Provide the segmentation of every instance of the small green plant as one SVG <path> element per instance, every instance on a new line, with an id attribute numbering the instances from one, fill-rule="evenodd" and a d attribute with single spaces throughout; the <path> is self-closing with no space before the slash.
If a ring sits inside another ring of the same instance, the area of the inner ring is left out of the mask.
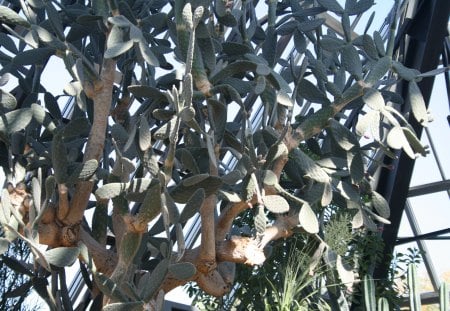
<path id="1" fill-rule="evenodd" d="M 318 267 L 313 271 L 310 270 L 312 260 L 310 256 L 311 250 L 301 249 L 295 244 L 287 256 L 288 260 L 286 266 L 279 268 L 280 278 L 277 282 L 266 277 L 267 282 L 272 288 L 272 299 L 266 297 L 265 302 L 265 310 L 270 311 L 291 311 L 314 310 L 327 310 L 331 307 L 320 297 L 321 285 L 323 282 L 323 267 Z"/>

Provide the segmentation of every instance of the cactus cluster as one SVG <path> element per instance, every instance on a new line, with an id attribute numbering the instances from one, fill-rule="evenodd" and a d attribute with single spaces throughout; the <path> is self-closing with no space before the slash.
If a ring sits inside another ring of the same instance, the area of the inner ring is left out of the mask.
<path id="1" fill-rule="evenodd" d="M 234 289 L 236 264 L 259 265 L 270 258 L 272 250 L 295 236 L 310 242 L 312 255 L 311 274 L 322 263 L 331 270 L 322 283 L 334 305 L 349 293 L 359 269 L 352 241 L 338 254 L 323 238 L 335 219 L 343 219 L 352 237 L 369 236 L 389 221 L 390 209 L 385 199 L 371 187 L 368 165 L 375 155 L 396 156 L 391 149 L 401 149 L 412 158 L 428 153 L 405 118 L 394 107 L 407 101 L 416 120 L 424 127 L 431 120 L 417 83 L 426 75 L 395 60 L 393 34 L 386 44 L 379 33 L 367 34 L 371 19 L 362 35 L 355 35 L 350 20 L 369 9 L 374 1 L 346 1 L 345 8 L 335 0 L 305 1 L 138 1 L 94 0 L 88 3 L 32 0 L 17 6 L 0 5 L 0 20 L 2 24 L 0 65 L 0 163 L 7 181 L 1 195 L 0 221 L 4 234 L 0 239 L 0 253 L 9 258 L 8 248 L 18 237 L 27 243 L 38 265 L 25 269 L 51 309 L 71 308 L 63 269 L 80 259 L 82 275 L 96 305 L 108 310 L 159 310 L 166 292 L 192 280 L 211 295 L 222 296 Z M 60 94 L 51 94 L 43 76 L 50 60 L 57 57 L 63 62 L 70 81 Z M 185 236 L 187 227 L 197 214 L 201 224 L 201 245 L 195 248 Z M 366 306 L 386 308 L 386 299 L 375 301 L 372 282 L 368 277 L 365 283 Z M 402 79 L 409 82 L 408 97 L 404 99 L 384 86 Z M 331 29 L 324 33 L 326 11 L 332 12 L 342 27 L 340 34 Z M 17 77 L 17 86 L 10 93 L 5 86 L 10 75 Z M 291 46 L 299 57 L 282 58 L 285 46 Z M 70 109 L 61 110 L 61 100 L 70 95 Z M 258 6 L 267 8 L 267 18 L 260 19 Z M 51 275 L 52 283 L 48 291 L 42 280 Z M 383 165 L 372 160 L 371 166 Z"/>

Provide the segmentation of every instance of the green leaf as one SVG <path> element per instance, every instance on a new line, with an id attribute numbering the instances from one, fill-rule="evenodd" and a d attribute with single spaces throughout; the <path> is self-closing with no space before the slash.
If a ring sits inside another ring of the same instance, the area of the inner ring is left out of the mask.
<path id="1" fill-rule="evenodd" d="M 421 72 L 416 69 L 409 68 L 405 66 L 401 63 L 396 61 L 393 61 L 392 66 L 393 70 L 399 75 L 399 77 L 407 81 L 411 81 L 416 79 L 420 74 L 420 73 Z"/>
<path id="2" fill-rule="evenodd" d="M 384 56 L 377 61 L 373 64 L 369 73 L 365 79 L 365 82 L 371 86 L 376 84 L 383 78 L 390 68 L 391 66 L 391 58 L 388 56 Z"/>
<path id="3" fill-rule="evenodd" d="M 374 41 L 370 35 L 364 34 L 363 37 L 363 48 L 364 50 L 371 59 L 376 60 L 379 58 L 377 49 L 376 48 Z"/>
<path id="4" fill-rule="evenodd" d="M 277 184 L 278 184 L 278 179 L 274 172 L 270 170 L 265 170 L 264 172 L 263 183 L 268 186 L 273 186 Z"/>
<path id="5" fill-rule="evenodd" d="M 344 10 L 340 4 L 335 0 L 318 0 L 317 2 L 323 7 L 328 10 L 338 14 L 342 14 L 344 11 Z"/>
<path id="6" fill-rule="evenodd" d="M 351 159 L 350 166 L 350 174 L 353 184 L 359 184 L 360 181 L 364 178 L 365 174 L 365 168 L 362 155 L 360 152 L 356 152 Z"/>
<path id="7" fill-rule="evenodd" d="M 314 30 L 318 28 L 325 23 L 325 19 L 323 18 L 316 18 L 312 20 L 307 20 L 298 24 L 298 29 L 303 32 L 308 32 Z"/>
<path id="8" fill-rule="evenodd" d="M 94 279 L 97 285 L 101 292 L 107 296 L 112 298 L 118 301 L 124 302 L 128 300 L 126 296 L 121 290 L 118 285 L 102 273 L 94 272 Z"/>
<path id="9" fill-rule="evenodd" d="M 233 14 L 229 11 L 225 14 L 225 15 L 217 17 L 219 23 L 227 27 L 234 27 L 237 25 L 237 21 Z"/>
<path id="10" fill-rule="evenodd" d="M 362 98 L 365 104 L 366 104 L 372 109 L 377 111 L 381 111 L 385 106 L 385 102 L 383 97 L 379 91 L 375 89 L 371 88 L 372 89 L 366 89 Z"/>
<path id="11" fill-rule="evenodd" d="M 362 78 L 362 63 L 359 57 L 359 55 L 356 49 L 353 45 L 349 44 L 344 47 L 341 51 L 341 61 L 344 68 L 351 74 L 355 76 L 358 81 Z"/>
<path id="12" fill-rule="evenodd" d="M 155 119 L 162 121 L 166 121 L 170 120 L 174 116 L 176 112 L 174 110 L 156 109 L 152 111 L 152 114 Z"/>
<path id="13" fill-rule="evenodd" d="M 160 183 L 158 179 L 153 179 L 152 182 L 146 191 L 146 195 L 137 215 L 137 222 L 146 229 L 147 224 L 159 214 L 161 210 L 162 199 L 161 198 L 161 187 Z"/>
<path id="14" fill-rule="evenodd" d="M 303 79 L 299 82 L 298 87 L 298 94 L 307 100 L 312 102 L 319 103 L 327 105 L 330 105 L 330 101 L 327 97 L 325 93 L 317 88 L 313 83 L 306 79 Z"/>
<path id="15" fill-rule="evenodd" d="M 415 158 L 415 153 L 411 146 L 410 145 L 404 131 L 402 127 L 398 126 L 394 126 L 389 132 L 387 136 L 387 142 L 390 147 L 394 149 L 403 149 L 408 156 L 413 159 Z"/>
<path id="16" fill-rule="evenodd" d="M 362 211 L 359 209 L 357 213 L 353 216 L 351 223 L 352 223 L 352 229 L 357 229 L 362 227 L 364 223 Z"/>
<path id="17" fill-rule="evenodd" d="M 169 259 L 165 258 L 166 259 L 161 260 L 153 271 L 150 275 L 147 274 L 144 280 L 146 285 L 139 288 L 141 288 L 140 296 L 144 301 L 148 303 L 153 297 L 156 292 L 162 283 L 168 271 Z"/>
<path id="18" fill-rule="evenodd" d="M 242 202 L 242 200 L 238 194 L 236 193 L 223 190 L 219 190 L 218 193 L 219 198 L 220 198 L 233 203 L 237 203 Z"/>
<path id="19" fill-rule="evenodd" d="M 160 66 L 159 60 L 158 59 L 149 47 L 147 43 L 141 40 L 138 44 L 139 46 L 140 51 L 144 59 L 149 65 L 157 67 L 158 66 Z"/>
<path id="20" fill-rule="evenodd" d="M 190 2 L 186 3 L 182 10 L 182 20 L 187 27 L 189 31 L 192 31 L 194 27 L 193 24 L 192 8 Z"/>
<path id="21" fill-rule="evenodd" d="M 336 268 L 339 276 L 343 284 L 346 288 L 350 289 L 352 288 L 355 281 L 355 275 L 352 268 L 348 263 L 344 262 L 342 257 L 339 255 L 337 255 L 336 264 Z"/>
<path id="22" fill-rule="evenodd" d="M 294 46 L 298 53 L 305 53 L 307 49 L 307 42 L 305 37 L 302 32 L 298 31 L 295 31 L 294 34 Z"/>
<path id="23" fill-rule="evenodd" d="M 51 198 L 55 190 L 56 185 L 56 181 L 54 177 L 54 176 L 51 175 L 47 177 L 45 181 L 45 189 L 46 195 L 45 199 L 48 200 Z"/>
<path id="24" fill-rule="evenodd" d="M 268 63 L 269 67 L 273 67 L 275 65 L 276 59 L 277 34 L 275 28 L 273 27 L 268 27 L 268 28 L 265 33 L 265 38 L 262 44 L 262 53 L 263 57 Z"/>
<path id="25" fill-rule="evenodd" d="M 110 17 L 108 18 L 108 22 L 116 26 L 124 28 L 130 27 L 132 24 L 125 16 L 121 15 L 117 15 L 117 16 Z"/>
<path id="26" fill-rule="evenodd" d="M 112 169 L 111 174 L 120 177 L 121 182 L 122 181 L 128 181 L 130 175 L 135 169 L 133 162 L 127 158 L 122 156 L 117 158 Z M 133 179 L 132 183 L 130 184 L 135 185 L 136 181 L 142 179 Z M 135 191 L 133 187 L 131 191 Z M 148 186 L 148 183 L 144 184 Z"/>
<path id="27" fill-rule="evenodd" d="M 373 36 L 374 42 L 379 55 L 381 56 L 385 56 L 386 54 L 385 48 L 384 46 L 384 42 L 381 35 L 378 31 L 374 31 Z"/>
<path id="28" fill-rule="evenodd" d="M 360 193 L 351 185 L 347 179 L 342 179 L 338 184 L 336 188 L 339 190 L 341 195 L 346 199 L 350 201 L 358 201 L 360 198 Z"/>
<path id="29" fill-rule="evenodd" d="M 283 106 L 288 107 L 292 107 L 294 103 L 292 99 L 288 96 L 288 94 L 281 90 L 277 94 L 277 103 Z"/>
<path id="30" fill-rule="evenodd" d="M 83 163 L 80 173 L 78 174 L 78 178 L 82 180 L 86 180 L 93 176 L 96 171 L 98 167 L 98 162 L 96 159 L 92 159 Z"/>
<path id="31" fill-rule="evenodd" d="M 329 128 L 334 139 L 341 148 L 347 151 L 348 151 L 354 147 L 358 147 L 359 143 L 354 134 L 347 128 L 342 124 L 334 119 L 330 119 L 329 123 L 330 127 Z"/>
<path id="32" fill-rule="evenodd" d="M 271 69 L 267 65 L 262 63 L 258 63 L 256 69 L 256 73 L 261 76 L 266 76 L 270 74 L 271 73 Z"/>
<path id="33" fill-rule="evenodd" d="M 376 141 L 380 141 L 379 129 L 379 125 L 381 120 L 380 112 L 376 111 L 370 111 L 363 116 L 359 116 L 357 125 L 356 126 L 356 131 L 357 135 L 361 136 L 365 135 L 368 128 L 370 128 L 372 136 Z"/>
<path id="34" fill-rule="evenodd" d="M 372 7 L 374 3 L 374 0 L 360 0 L 358 1 L 346 1 L 345 6 L 345 11 L 350 15 L 356 15 L 364 13 L 366 11 Z"/>
<path id="35" fill-rule="evenodd" d="M 112 303 L 103 307 L 102 311 L 138 311 L 143 310 L 144 304 L 143 302 L 139 301 L 135 302 Z"/>
<path id="36" fill-rule="evenodd" d="M 234 87 L 227 83 L 225 84 L 220 84 L 213 87 L 210 91 L 211 94 L 222 94 L 230 98 L 231 101 L 235 101 L 239 106 L 242 106 L 242 99 L 240 93 Z"/>
<path id="37" fill-rule="evenodd" d="M 390 221 L 385 218 L 382 217 L 375 213 L 368 207 L 364 205 L 362 206 L 363 212 L 364 210 L 367 215 L 367 218 L 370 219 L 372 219 L 382 224 L 385 224 L 390 225 L 391 223 Z M 375 231 L 374 229 L 373 231 Z M 369 216 L 371 217 L 368 217 Z"/>
<path id="38" fill-rule="evenodd" d="M 266 87 L 266 80 L 264 76 L 258 76 L 256 79 L 256 84 L 254 90 L 255 94 L 258 95 L 262 94 L 264 91 Z"/>
<path id="39" fill-rule="evenodd" d="M 417 76 L 416 81 L 418 82 L 420 78 L 429 77 L 435 76 L 442 73 L 447 72 L 450 70 L 450 66 L 446 66 L 448 67 L 443 67 L 437 68 L 433 70 L 427 72 L 421 73 Z"/>
<path id="40" fill-rule="evenodd" d="M 76 260 L 81 250 L 77 247 L 58 247 L 46 251 L 44 254 L 45 258 L 47 262 L 55 266 L 60 267 L 71 266 Z"/>
<path id="41" fill-rule="evenodd" d="M 14 64 L 23 66 L 26 65 L 45 65 L 48 60 L 50 56 L 54 54 L 56 50 L 54 48 L 48 47 L 45 47 L 41 48 L 37 48 L 23 51 L 18 54 L 14 57 L 13 62 Z"/>
<path id="42" fill-rule="evenodd" d="M 236 61 L 227 65 L 227 66 L 212 76 L 210 82 L 216 85 L 220 82 L 229 77 L 233 76 L 237 74 L 241 74 L 250 71 L 255 72 L 258 65 L 257 63 L 249 61 L 242 60 L 240 61 Z M 290 87 L 283 78 L 273 71 L 265 77 L 277 90 L 282 89 L 286 92 L 291 92 Z"/>
<path id="43" fill-rule="evenodd" d="M 264 165 L 265 169 L 269 168 L 276 160 L 282 156 L 286 156 L 288 155 L 288 151 L 287 147 L 284 143 L 280 142 L 282 143 L 273 144 L 269 149 L 266 156 L 266 161 Z"/>
<path id="44" fill-rule="evenodd" d="M 347 12 L 344 12 L 342 15 L 341 19 L 341 23 L 344 34 L 344 36 L 347 42 L 351 42 L 352 40 L 352 29 L 350 23 L 349 14 L 348 16 Z"/>
<path id="45" fill-rule="evenodd" d="M 130 39 L 134 41 L 132 42 L 138 43 L 142 41 L 145 41 L 145 39 L 143 36 L 141 29 L 135 26 L 136 25 L 132 25 L 130 26 L 129 35 Z M 125 2 L 120 2 L 123 3 Z"/>
<path id="46" fill-rule="evenodd" d="M 30 122 L 33 114 L 31 108 L 23 108 L 17 110 L 11 111 L 5 114 L 0 119 L 0 132 L 4 132 L 10 134 L 14 132 L 17 132 L 26 128 Z"/>
<path id="47" fill-rule="evenodd" d="M 127 183 L 110 183 L 105 185 L 104 185 L 95 191 L 95 196 L 96 196 L 98 200 L 107 200 L 118 196 L 126 191 L 127 187 Z"/>
<path id="48" fill-rule="evenodd" d="M 33 114 L 34 119 L 40 124 L 44 125 L 48 131 L 52 132 L 55 130 L 56 126 L 49 114 L 47 113 L 43 107 L 37 104 L 32 104 L 31 107 Z"/>
<path id="49" fill-rule="evenodd" d="M 327 82 L 326 81 L 325 86 L 328 92 L 336 98 L 338 98 L 342 96 L 342 93 L 338 86 L 335 83 L 331 82 Z"/>
<path id="50" fill-rule="evenodd" d="M 374 232 L 378 232 L 378 228 L 376 224 L 369 216 L 367 212 L 368 212 L 368 209 L 364 209 L 364 205 L 363 207 L 362 216 L 364 225 L 367 229 L 368 230 Z"/>
<path id="51" fill-rule="evenodd" d="M 186 248 L 185 238 L 184 236 L 182 224 L 178 223 L 175 225 L 176 231 L 177 251 L 177 256 L 176 260 L 177 262 L 183 258 Z"/>
<path id="52" fill-rule="evenodd" d="M 216 192 L 220 188 L 222 184 L 222 180 L 218 177 L 214 176 L 210 176 L 207 174 L 199 174 L 201 175 L 196 175 L 183 180 L 180 184 L 174 187 L 170 192 L 170 194 L 176 202 L 181 203 L 186 203 L 190 198 L 193 192 L 202 187 L 205 191 L 205 195 L 206 197 Z"/>
<path id="53" fill-rule="evenodd" d="M 168 270 L 176 279 L 183 280 L 187 280 L 191 278 L 195 275 L 197 271 L 195 267 L 192 263 L 188 262 L 180 262 L 182 263 L 177 263 L 169 265 Z"/>
<path id="54" fill-rule="evenodd" d="M 403 131 L 404 134 L 410 146 L 416 154 L 417 152 L 423 156 L 426 156 L 428 152 L 424 146 L 422 144 L 416 135 L 412 130 L 411 128 L 407 127 L 402 127 Z"/>
<path id="55" fill-rule="evenodd" d="M 145 115 L 141 115 L 140 121 L 139 132 L 139 146 L 142 151 L 144 151 L 150 148 L 151 146 L 151 137 L 150 128 L 147 119 Z"/>
<path id="56" fill-rule="evenodd" d="M 298 148 L 291 151 L 290 157 L 298 167 L 305 174 L 304 176 L 308 177 L 318 182 L 325 183 L 329 183 L 330 178 L 326 172 L 319 166 L 307 155 Z"/>
<path id="57" fill-rule="evenodd" d="M 284 213 L 288 212 L 290 208 L 289 204 L 286 199 L 279 195 L 267 195 L 262 198 L 264 205 L 270 212 L 278 214 Z"/>
<path id="58" fill-rule="evenodd" d="M 145 195 L 147 190 L 152 184 L 156 183 L 156 179 L 144 178 L 134 178 L 129 184 L 128 190 L 128 194 L 143 194 Z"/>
<path id="59" fill-rule="evenodd" d="M 120 246 L 119 255 L 119 261 L 118 265 L 122 265 L 128 267 L 131 265 L 136 254 L 139 249 L 142 239 L 143 234 L 140 231 L 139 233 L 133 232 L 126 232 L 123 236 Z M 146 225 L 144 228 L 147 229 Z M 143 228 L 136 228 L 139 229 Z"/>
<path id="60" fill-rule="evenodd" d="M 414 81 L 410 81 L 409 84 L 409 93 L 408 93 L 412 111 L 415 118 L 422 126 L 426 127 L 428 124 L 428 119 L 429 119 L 425 101 L 419 88 L 416 82 Z"/>
<path id="61" fill-rule="evenodd" d="M 242 173 L 238 170 L 234 170 L 229 173 L 221 177 L 222 181 L 227 184 L 230 185 L 234 185 L 238 183 L 238 181 L 242 179 L 243 177 Z"/>
<path id="62" fill-rule="evenodd" d="M 153 135 L 155 139 L 159 140 L 163 140 L 169 138 L 170 134 L 174 128 L 175 126 L 177 117 L 175 116 L 155 131 Z"/>
<path id="63" fill-rule="evenodd" d="M 183 169 L 188 170 L 194 174 L 199 174 L 199 168 L 193 156 L 190 151 L 185 148 L 181 148 L 177 150 L 176 151 L 176 157 L 181 161 L 183 168 Z"/>
<path id="64" fill-rule="evenodd" d="M 198 37 L 196 41 L 202 56 L 203 61 L 207 68 L 211 71 L 215 70 L 216 60 L 216 55 L 213 40 L 209 34 L 208 32 L 208 37 L 206 38 L 202 38 Z M 200 28 L 203 27 L 206 29 L 206 27 L 204 23 L 200 23 L 197 28 L 197 30 L 196 34 L 198 34 Z"/>
<path id="65" fill-rule="evenodd" d="M 372 199 L 372 205 L 380 216 L 384 218 L 389 218 L 390 216 L 390 210 L 389 205 L 385 198 L 383 197 L 378 193 L 374 191 L 373 190 L 371 195 Z"/>
<path id="66" fill-rule="evenodd" d="M 128 86 L 128 91 L 129 91 L 134 95 L 138 97 L 147 98 L 151 99 L 156 101 L 156 100 L 160 101 L 167 102 L 166 95 L 158 89 L 150 86 L 144 85 L 132 85 Z"/>
<path id="67" fill-rule="evenodd" d="M 89 133 L 89 132 L 91 125 L 88 119 L 86 118 L 77 118 L 72 120 L 63 128 L 63 132 L 62 134 L 64 138 L 65 139 L 77 137 L 81 136 L 85 136 L 86 137 Z M 117 135 L 114 137 L 117 141 Z"/>
<path id="68" fill-rule="evenodd" d="M 232 56 L 236 56 L 243 55 L 247 53 L 253 53 L 252 48 L 247 45 L 242 44 L 233 42 L 226 42 L 222 43 L 222 48 L 223 52 L 227 54 Z"/>
<path id="69" fill-rule="evenodd" d="M 19 25 L 28 28 L 31 26 L 30 23 L 17 14 L 16 12 L 9 8 L 4 5 L 0 5 L 0 22 L 8 24 L 14 26 Z"/>
<path id="70" fill-rule="evenodd" d="M 104 54 L 104 58 L 108 59 L 117 57 L 123 54 L 132 48 L 134 44 L 133 40 L 129 40 L 125 42 L 119 42 L 107 48 L 107 49 Z"/>
<path id="71" fill-rule="evenodd" d="M 305 202 L 302 206 L 300 211 L 299 214 L 299 223 L 307 233 L 315 234 L 319 232 L 319 224 L 317 218 L 317 217 L 314 212 L 311 208 L 309 204 Z"/>
<path id="72" fill-rule="evenodd" d="M 62 23 L 62 17 L 61 15 L 60 17 L 58 12 L 54 7 L 51 2 L 49 2 L 45 1 L 44 4 L 46 11 L 48 19 L 55 33 L 60 40 L 64 41 L 65 39 L 64 31 Z"/>
<path id="73" fill-rule="evenodd" d="M 195 115 L 195 109 L 192 107 L 184 107 L 180 112 L 180 117 L 182 121 L 188 123 L 194 119 Z"/>
<path id="74" fill-rule="evenodd" d="M 4 33 L 0 33 L 0 40 L 2 47 L 14 54 L 17 54 L 18 52 L 15 41 L 9 36 Z M 2 83 L 0 83 L 0 86 L 2 86 L 6 84 L 5 78 L 9 75 L 5 74 L 1 77 Z"/>
<path id="75" fill-rule="evenodd" d="M 326 50 L 332 52 L 340 50 L 340 49 L 346 45 L 345 41 L 342 40 L 338 38 L 326 35 L 320 39 L 320 44 L 324 50 Z"/>
<path id="76" fill-rule="evenodd" d="M 254 223 L 257 233 L 262 234 L 263 234 L 266 228 L 267 224 L 267 218 L 264 211 L 264 206 L 262 205 L 258 205 L 256 208 L 256 214 L 254 218 Z"/>
<path id="77" fill-rule="evenodd" d="M 292 34 L 294 30 L 296 30 L 299 24 L 300 23 L 296 20 L 291 20 L 281 25 L 277 28 L 276 33 L 281 36 L 288 35 Z"/>
<path id="78" fill-rule="evenodd" d="M 217 100 L 211 99 L 207 99 L 209 118 L 212 128 L 214 132 L 215 141 L 219 143 L 223 140 L 223 138 L 225 131 L 227 120 L 227 108 L 224 104 Z"/>
<path id="79" fill-rule="evenodd" d="M 6 109 L 11 110 L 15 108 L 17 104 L 17 100 L 16 99 L 11 93 L 7 92 L 2 89 L 0 89 L 0 106 Z"/>
<path id="80" fill-rule="evenodd" d="M 65 183 L 68 177 L 68 164 L 67 151 L 63 141 L 61 133 L 58 133 L 53 136 L 52 147 L 51 152 L 52 150 L 52 161 L 56 182 L 59 184 Z"/>
<path id="81" fill-rule="evenodd" d="M 256 192 L 256 188 L 257 189 L 253 179 L 251 176 L 252 175 L 248 175 L 243 179 L 242 186 L 242 197 L 244 201 L 249 202 L 252 200 L 253 196 Z"/>

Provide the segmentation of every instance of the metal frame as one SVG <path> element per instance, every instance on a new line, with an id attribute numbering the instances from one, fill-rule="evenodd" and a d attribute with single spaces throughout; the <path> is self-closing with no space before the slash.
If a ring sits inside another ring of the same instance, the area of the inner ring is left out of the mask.
<path id="1" fill-rule="evenodd" d="M 445 177 L 439 157 L 435 152 L 433 141 L 426 128 L 432 151 L 441 174 L 442 181 L 409 188 L 415 161 L 403 153 L 398 153 L 399 158 L 395 160 L 385 159 L 384 163 L 394 168 L 393 170 L 381 169 L 376 190 L 387 199 L 391 208 L 391 225 L 385 226 L 382 233 L 382 237 L 385 243 L 383 263 L 375 269 L 374 278 L 378 279 L 387 277 L 391 258 L 395 246 L 401 244 L 412 241 L 417 241 L 419 249 L 425 251 L 424 262 L 435 290 L 439 288 L 439 281 L 431 259 L 426 252 L 426 246 L 423 240 L 436 237 L 449 232 L 450 228 L 426 234 L 422 234 L 415 218 L 413 209 L 407 198 L 440 191 L 447 191 L 449 195 L 450 181 Z M 450 10 L 450 2 L 445 0 L 410 0 L 405 7 L 413 8 L 403 21 L 396 39 L 397 54 L 404 59 L 403 63 L 410 68 L 415 68 L 422 72 L 426 72 L 438 68 L 441 57 L 448 65 L 449 46 L 447 28 Z M 410 238 L 396 238 L 404 211 L 415 235 Z M 433 87 L 434 77 L 423 78 L 419 85 L 421 90 L 427 106 L 428 106 Z M 423 129 L 410 115 L 409 121 L 420 138 Z M 397 91 L 405 97 L 407 90 L 407 81 L 400 83 Z M 411 111 L 410 104 L 407 100 L 400 110 L 405 114 Z M 448 75 L 446 73 L 447 93 L 450 95 Z"/>

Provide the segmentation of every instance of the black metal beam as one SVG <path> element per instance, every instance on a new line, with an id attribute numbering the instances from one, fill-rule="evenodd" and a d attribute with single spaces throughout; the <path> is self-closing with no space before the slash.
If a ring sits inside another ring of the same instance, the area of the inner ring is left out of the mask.
<path id="1" fill-rule="evenodd" d="M 444 229 L 431 232 L 414 236 L 412 237 L 406 237 L 398 238 L 396 244 L 397 245 L 405 244 L 411 242 L 418 241 L 416 240 L 436 239 L 441 235 L 445 234 L 450 233 L 450 228 L 446 228 L 448 229 Z M 450 237 L 440 237 L 438 238 L 445 239 L 450 239 Z"/>
<path id="2" fill-rule="evenodd" d="M 433 193 L 450 190 L 450 180 L 442 180 L 444 181 L 440 181 L 421 185 L 410 187 L 409 190 L 408 197 L 412 197 L 417 196 Z"/>
<path id="3" fill-rule="evenodd" d="M 443 48 L 444 40 L 447 35 L 447 27 L 450 10 L 450 0 L 421 0 L 406 32 L 399 36 L 409 36 L 409 41 L 403 62 L 408 67 L 417 69 L 422 72 L 430 71 L 438 67 L 440 58 Z M 395 246 L 408 192 L 415 161 L 411 159 L 405 154 L 400 152 L 399 159 L 395 160 L 386 159 L 384 163 L 394 166 L 393 170 L 381 169 L 377 189 L 388 201 L 391 208 L 391 224 L 384 227 L 382 235 L 385 245 L 382 263 L 374 270 L 374 278 L 379 279 L 387 277 L 393 250 Z M 419 86 L 428 106 L 434 82 L 433 76 L 420 81 Z M 420 138 L 422 131 L 421 127 L 410 114 L 409 121 Z M 399 85 L 398 91 L 406 98 L 408 86 L 406 81 Z M 410 113 L 410 104 L 406 101 L 401 108 L 401 113 Z"/>
<path id="4" fill-rule="evenodd" d="M 421 304 L 425 306 L 425 305 L 438 304 L 440 303 L 440 297 L 438 292 L 428 292 L 424 293 L 421 293 L 420 296 Z M 409 305 L 409 296 L 407 296 L 402 298 L 402 301 L 400 305 L 402 307 L 408 307 Z"/>

